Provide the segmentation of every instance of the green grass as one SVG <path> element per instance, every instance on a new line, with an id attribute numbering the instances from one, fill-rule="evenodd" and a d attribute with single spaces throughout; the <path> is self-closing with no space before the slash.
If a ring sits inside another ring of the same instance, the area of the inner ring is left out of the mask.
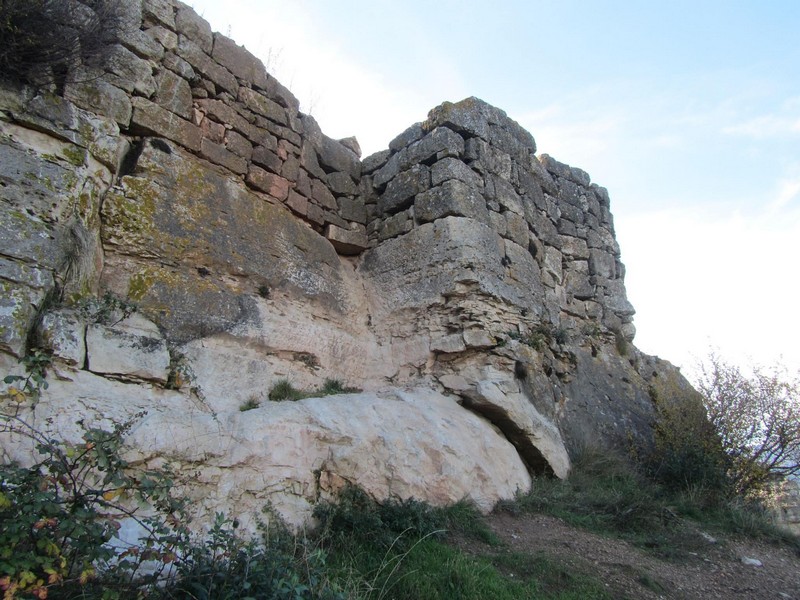
<path id="1" fill-rule="evenodd" d="M 549 478 L 535 478 L 531 491 L 510 502 L 500 503 L 499 510 L 548 514 L 559 518 L 571 525 L 587 529 L 596 533 L 622 538 L 663 558 L 680 559 L 706 547 L 708 543 L 698 532 L 702 531 L 715 535 L 738 535 L 786 545 L 800 551 L 800 539 L 777 527 L 767 512 L 757 505 L 721 497 L 712 490 L 689 486 L 681 490 L 666 488 L 639 472 L 630 461 L 612 452 L 596 449 L 586 449 L 574 459 L 572 475 L 565 481 Z"/>
<path id="2" fill-rule="evenodd" d="M 572 573 L 554 559 L 539 555 L 523 565 L 524 555 L 506 555 L 499 542 L 473 507 L 464 501 L 448 508 L 435 508 L 415 500 L 393 501 L 377 504 L 359 489 L 351 488 L 344 491 L 337 504 L 321 504 L 314 513 L 322 526 L 322 543 L 328 554 L 332 580 L 358 598 L 407 600 L 446 599 L 545 599 L 610 598 L 602 583 L 588 575 Z M 448 532 L 483 542 L 475 547 L 487 549 L 483 554 L 471 555 L 446 542 Z"/>
<path id="3" fill-rule="evenodd" d="M 270 390 L 268 398 L 272 401 L 295 401 L 311 397 L 321 397 L 340 394 L 361 392 L 360 389 L 346 386 L 344 383 L 337 379 L 326 379 L 322 387 L 315 390 L 303 390 L 296 388 L 289 380 L 284 378 L 277 381 Z"/>

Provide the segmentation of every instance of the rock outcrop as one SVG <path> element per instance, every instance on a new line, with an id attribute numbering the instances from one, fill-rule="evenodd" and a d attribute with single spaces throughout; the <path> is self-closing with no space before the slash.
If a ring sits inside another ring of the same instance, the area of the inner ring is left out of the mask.
<path id="1" fill-rule="evenodd" d="M 654 379 L 678 376 L 668 363 L 643 355 L 631 344 L 635 333 L 607 192 L 581 171 L 536 152 L 535 139 L 502 111 L 474 98 L 442 105 L 390 142 L 389 149 L 361 160 L 356 140 L 332 140 L 252 54 L 217 32 L 178 0 L 140 0 L 127 7 L 130 24 L 103 70 L 69 78 L 62 95 L 4 83 L 0 91 L 0 287 L 0 365 L 5 373 L 21 372 L 15 361 L 37 346 L 53 353 L 49 384 L 36 405 L 17 408 L 23 417 L 71 440 L 80 434 L 74 421 L 102 425 L 136 418 L 129 441 L 130 459 L 153 466 L 169 462 L 185 480 L 199 513 L 235 512 L 246 518 L 269 502 L 293 525 L 306 521 L 315 502 L 354 482 L 378 498 L 411 496 L 441 504 L 467 497 L 484 509 L 529 487 L 531 474 L 569 475 L 571 453 L 587 442 L 651 444 L 654 409 L 648 390 Z M 269 389 L 282 378 L 309 390 L 332 378 L 359 387 L 362 393 L 281 403 L 268 400 Z M 31 448 L 7 436 L 1 439 L 5 457 L 23 460 Z"/>

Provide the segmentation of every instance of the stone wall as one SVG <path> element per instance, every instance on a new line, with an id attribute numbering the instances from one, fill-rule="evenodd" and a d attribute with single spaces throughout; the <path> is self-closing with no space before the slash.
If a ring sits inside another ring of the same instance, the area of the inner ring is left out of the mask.
<path id="1" fill-rule="evenodd" d="M 333 141 L 249 52 L 218 33 L 178 0 L 136 0 L 125 4 L 129 26 L 102 71 L 75 70 L 62 91 L 0 84 L 0 371 L 20 374 L 18 359 L 37 347 L 52 355 L 47 388 L 36 403 L 14 404 L 14 394 L 4 394 L 1 408 L 67 439 L 78 439 L 77 413 L 88 427 L 132 420 L 130 460 L 152 466 L 171 463 L 203 517 L 220 510 L 256 515 L 267 500 L 294 525 L 305 522 L 314 504 L 351 481 L 379 498 L 393 496 L 447 503 L 468 496 L 483 509 L 530 486 L 531 474 L 568 475 L 571 453 L 584 444 L 651 443 L 654 410 L 648 391 L 655 378 L 681 378 L 668 363 L 641 354 L 631 343 L 634 331 L 607 193 L 585 174 L 536 151 L 535 139 L 500 110 L 474 98 L 441 105 L 390 143 L 389 149 L 361 160 L 355 139 Z M 291 406 L 269 400 L 269 390 L 283 378 L 304 389 L 318 388 L 330 377 L 364 390 L 363 394 L 304 400 Z M 23 440 L 0 437 L 3 458 L 25 461 L 32 450 Z"/>
<path id="2" fill-rule="evenodd" d="M 167 139 L 244 180 L 248 188 L 268 195 L 328 237 L 341 253 L 356 253 L 365 247 L 365 213 L 356 199 L 361 170 L 359 145 L 353 139 L 338 142 L 324 135 L 312 116 L 300 113 L 297 98 L 265 70 L 264 65 L 251 53 L 220 33 L 212 33 L 211 27 L 186 4 L 164 0 L 128 3 L 129 29 L 123 33 L 120 45 L 112 48 L 105 72 L 77 73 L 65 91 L 65 98 L 83 108 L 114 119 L 122 131 L 132 136 L 126 167 L 131 169 L 143 137 L 152 136 Z"/>

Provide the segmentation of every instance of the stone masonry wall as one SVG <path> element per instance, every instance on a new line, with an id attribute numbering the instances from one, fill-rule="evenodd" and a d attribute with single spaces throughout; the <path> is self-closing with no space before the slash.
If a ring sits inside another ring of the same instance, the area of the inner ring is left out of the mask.
<path id="1" fill-rule="evenodd" d="M 365 201 L 369 221 L 368 230 L 372 246 L 412 231 L 415 227 L 450 216 L 472 218 L 490 227 L 509 244 L 530 254 L 536 262 L 535 281 L 545 287 L 543 320 L 558 326 L 563 316 L 595 321 L 633 340 L 635 330 L 632 321 L 634 311 L 625 296 L 624 275 L 606 189 L 591 183 L 588 174 L 545 155 L 537 158 L 534 138 L 502 111 L 472 97 L 456 104 L 446 103 L 432 110 L 426 122 L 415 124 L 390 142 L 389 149 L 368 157 L 363 162 Z M 502 260 L 513 262 L 511 251 Z"/>
<path id="2" fill-rule="evenodd" d="M 250 188 L 285 204 L 293 213 L 323 233 L 341 253 L 356 253 L 365 247 L 365 213 L 357 194 L 361 174 L 360 149 L 354 139 L 338 142 L 324 135 L 312 116 L 300 113 L 297 98 L 265 70 L 264 65 L 251 53 L 220 33 L 213 33 L 208 23 L 184 3 L 165 0 L 148 0 L 128 3 L 128 26 L 118 46 L 112 48 L 105 72 L 77 74 L 66 88 L 64 96 L 78 106 L 116 120 L 122 132 L 134 136 L 155 136 L 173 141 L 186 150 L 242 178 Z M 131 160 L 139 149 L 133 144 Z"/>

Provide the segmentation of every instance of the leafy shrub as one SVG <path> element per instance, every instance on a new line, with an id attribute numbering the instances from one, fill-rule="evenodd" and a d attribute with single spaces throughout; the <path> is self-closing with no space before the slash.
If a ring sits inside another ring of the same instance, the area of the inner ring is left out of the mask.
<path id="1" fill-rule="evenodd" d="M 295 538 L 280 524 L 274 524 L 270 527 L 262 526 L 263 538 L 259 540 L 237 536 L 238 523 L 218 514 L 205 542 L 190 547 L 179 567 L 178 578 L 166 589 L 168 598 L 190 598 L 194 600 L 236 600 L 250 598 L 270 600 L 298 600 L 307 599 L 336 600 L 345 598 L 337 587 L 326 576 L 326 553 L 306 540 Z"/>
<path id="2" fill-rule="evenodd" d="M 108 47 L 115 43 L 126 24 L 123 16 L 122 5 L 119 0 L 84 0 L 80 3 L 63 0 L 3 0 L 0 4 L 0 75 L 2 79 L 39 85 L 52 81 L 54 77 L 57 84 L 62 85 L 67 81 L 70 71 L 80 64 L 94 66 L 102 63 Z"/>
<path id="3" fill-rule="evenodd" d="M 747 375 L 739 368 L 712 354 L 701 367 L 698 388 L 703 397 L 708 416 L 720 440 L 728 459 L 729 473 L 737 492 L 746 496 L 760 493 L 773 481 L 800 474 L 800 378 L 790 376 L 784 367 L 778 366 L 771 369 L 753 368 L 751 375 Z"/>
<path id="4" fill-rule="evenodd" d="M 8 464 L 0 466 L 0 587 L 4 590 L 6 599 L 11 599 L 22 593 L 45 599 L 50 588 L 88 588 L 100 570 L 110 582 L 133 582 L 144 561 L 155 569 L 138 583 L 152 583 L 177 557 L 176 550 L 185 538 L 186 530 L 181 526 L 184 502 L 171 496 L 173 482 L 166 471 L 134 470 L 119 456 L 122 440 L 131 423 L 115 427 L 113 431 L 87 429 L 80 444 L 67 444 L 56 441 L 14 416 L 0 415 L 1 433 L 26 437 L 35 443 L 42 460 L 30 467 Z M 121 548 L 111 542 L 124 519 L 134 519 L 147 534 L 142 547 Z M 139 517 L 131 506 L 149 506 L 155 512 L 153 517 Z M 114 597 L 114 585 L 103 584 L 109 598 Z"/>
<path id="5" fill-rule="evenodd" d="M 716 429 L 708 417 L 701 397 L 691 388 L 675 377 L 660 380 L 650 391 L 656 410 L 656 420 L 654 429 L 655 449 L 645 462 L 649 475 L 672 491 L 687 490 L 693 488 L 702 489 L 707 502 L 714 503 L 730 497 L 733 491 L 728 473 L 729 462 Z"/>

